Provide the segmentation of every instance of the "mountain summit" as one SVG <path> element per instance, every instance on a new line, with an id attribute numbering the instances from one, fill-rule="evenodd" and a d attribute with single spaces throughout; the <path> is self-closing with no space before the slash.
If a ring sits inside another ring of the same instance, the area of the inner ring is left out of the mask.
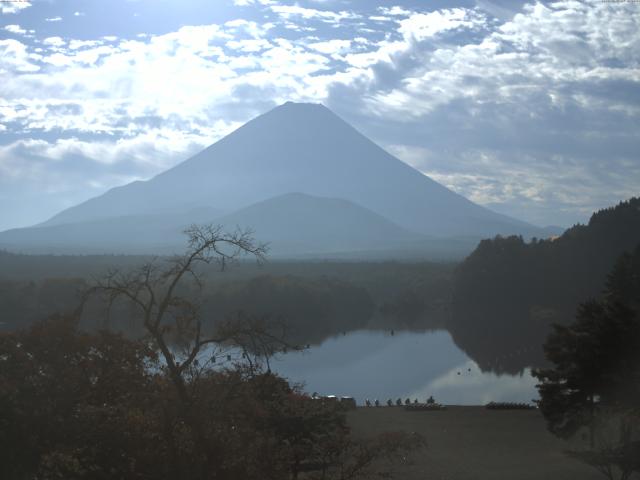
<path id="1" fill-rule="evenodd" d="M 342 199 L 382 217 L 403 231 L 438 237 L 461 236 L 484 237 L 499 234 L 540 234 L 536 227 L 486 209 L 449 190 L 386 152 L 324 106 L 317 104 L 288 102 L 254 119 L 196 155 L 147 181 L 138 181 L 112 189 L 100 196 L 63 211 L 39 226 L 40 228 L 99 221 L 115 217 L 152 216 L 158 222 L 158 216 L 167 215 L 171 218 L 187 218 L 186 212 L 201 211 L 217 211 L 220 219 L 260 202 L 294 192 L 326 199 Z"/>

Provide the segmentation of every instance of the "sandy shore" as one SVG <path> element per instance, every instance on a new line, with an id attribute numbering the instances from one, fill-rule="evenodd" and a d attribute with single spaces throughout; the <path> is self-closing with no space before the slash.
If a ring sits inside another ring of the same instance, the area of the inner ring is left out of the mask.
<path id="1" fill-rule="evenodd" d="M 538 410 L 487 410 L 483 407 L 453 406 L 444 411 L 408 412 L 400 407 L 359 408 L 349 414 L 349 421 L 355 435 L 363 435 L 391 431 L 419 432 L 427 440 L 427 448 L 416 455 L 412 464 L 397 466 L 396 478 L 402 480 L 503 480 L 595 480 L 604 478 L 592 468 L 566 456 L 562 451 L 577 446 L 559 440 L 547 431 L 543 417 Z"/>

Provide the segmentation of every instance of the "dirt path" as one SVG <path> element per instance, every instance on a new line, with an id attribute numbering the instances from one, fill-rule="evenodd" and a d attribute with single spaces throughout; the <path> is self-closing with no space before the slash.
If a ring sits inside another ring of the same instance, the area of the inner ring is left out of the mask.
<path id="1" fill-rule="evenodd" d="M 567 457 L 562 452 L 571 446 L 557 439 L 546 430 L 544 420 L 538 410 L 521 411 L 515 410 L 503 411 L 487 410 L 482 407 L 449 407 L 446 411 L 426 412 L 407 412 L 397 407 L 382 407 L 378 408 L 359 408 L 348 415 L 355 436 L 390 431 L 414 431 L 423 435 L 428 443 L 427 448 L 416 456 L 412 465 L 400 466 L 396 478 L 402 480 L 563 480 L 601 480 L 605 478 L 593 469 Z"/>

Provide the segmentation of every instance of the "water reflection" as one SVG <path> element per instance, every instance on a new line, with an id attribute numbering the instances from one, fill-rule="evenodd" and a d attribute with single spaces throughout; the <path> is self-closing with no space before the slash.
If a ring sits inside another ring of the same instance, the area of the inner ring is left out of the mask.
<path id="1" fill-rule="evenodd" d="M 448 404 L 483 404 L 493 401 L 529 402 L 537 396 L 535 381 L 527 370 L 522 376 L 501 375 L 483 372 L 453 342 L 449 333 L 444 331 L 418 333 L 414 332 L 394 332 L 357 331 L 328 339 L 320 345 L 303 352 L 294 352 L 283 355 L 271 363 L 272 369 L 293 382 L 304 383 L 306 392 L 352 396 L 362 405 L 365 399 L 378 399 L 382 402 L 391 399 L 411 397 L 423 401 L 432 394 L 438 402 Z"/>

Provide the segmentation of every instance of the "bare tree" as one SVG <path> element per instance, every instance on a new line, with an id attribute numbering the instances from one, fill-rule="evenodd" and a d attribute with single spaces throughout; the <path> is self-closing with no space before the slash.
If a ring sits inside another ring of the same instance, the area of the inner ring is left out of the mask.
<path id="1" fill-rule="evenodd" d="M 263 262 L 267 246 L 255 243 L 251 231 L 224 232 L 220 226 L 194 226 L 184 231 L 189 238 L 186 254 L 166 260 L 154 259 L 132 271 L 113 270 L 99 280 L 85 293 L 85 301 L 94 296 L 104 296 L 110 309 L 117 302 L 126 302 L 138 312 L 137 316 L 149 341 L 161 356 L 167 376 L 175 391 L 175 404 L 169 409 L 177 414 L 179 425 L 175 433 L 170 425 L 162 430 L 176 469 L 172 477 L 179 478 L 180 443 L 184 444 L 183 431 L 189 431 L 190 477 L 199 480 L 219 477 L 224 472 L 225 450 L 220 448 L 222 430 L 209 422 L 212 402 L 221 408 L 242 409 L 243 405 L 226 405 L 227 400 L 235 398 L 234 389 L 241 391 L 244 372 L 249 372 L 253 380 L 270 382 L 277 377 L 256 375 L 263 360 L 269 369 L 269 358 L 280 351 L 300 348 L 286 344 L 284 324 L 241 313 L 210 328 L 204 325 L 198 302 L 198 293 L 202 290 L 205 271 L 201 268 L 216 262 L 221 269 L 245 255 Z M 371 478 L 382 466 L 378 461 L 399 458 L 404 461 L 406 454 L 423 445 L 421 439 L 401 434 L 391 434 L 363 442 L 354 442 L 347 438 L 343 425 L 342 412 L 337 405 L 325 405 L 309 398 L 292 395 L 293 390 L 284 397 L 289 404 L 273 418 L 294 418 L 307 424 L 293 432 L 269 432 L 282 440 L 282 445 L 295 445 L 294 450 L 303 448 L 304 455 L 291 470 L 293 478 L 330 478 L 342 479 Z M 212 351 L 228 361 L 235 355 L 238 360 L 231 384 L 217 395 L 209 383 L 212 364 Z"/>
<path id="2" fill-rule="evenodd" d="M 118 300 L 124 300 L 134 306 L 141 315 L 142 325 L 162 355 L 168 370 L 179 391 L 183 389 L 182 375 L 194 364 L 203 348 L 211 344 L 220 344 L 230 339 L 231 330 L 227 327 L 220 336 L 213 332 L 205 334 L 197 300 L 193 295 L 182 295 L 179 291 L 183 283 L 191 281 L 199 291 L 203 286 L 203 271 L 198 267 L 216 262 L 223 271 L 229 263 L 236 261 L 243 255 L 250 255 L 260 262 L 264 261 L 267 245 L 255 243 L 250 230 L 238 230 L 232 233 L 225 233 L 220 225 L 193 225 L 184 231 L 188 238 L 188 247 L 185 254 L 171 258 L 161 264 L 157 258 L 132 271 L 112 270 L 103 278 L 97 280 L 87 292 L 87 297 L 97 294 L 106 295 L 110 306 Z M 180 340 L 182 355 L 177 355 L 178 350 L 170 347 L 170 338 Z"/>
<path id="3" fill-rule="evenodd" d="M 206 436 L 196 416 L 191 413 L 194 405 L 194 395 L 189 390 L 188 376 L 202 367 L 200 357 L 206 348 L 212 348 L 231 342 L 239 343 L 243 352 L 247 352 L 247 345 L 256 346 L 252 353 L 266 355 L 276 350 L 272 345 L 278 340 L 264 323 L 246 317 L 234 324 L 226 322 L 206 333 L 199 311 L 197 296 L 182 293 L 187 283 L 196 287 L 196 292 L 202 291 L 204 274 L 202 267 L 216 262 L 223 271 L 229 263 L 237 261 L 242 256 L 252 257 L 259 262 L 264 261 L 267 248 L 265 244 L 256 243 L 250 230 L 239 230 L 227 234 L 220 225 L 193 225 L 183 232 L 188 236 L 188 248 L 184 254 L 162 261 L 157 258 L 132 271 L 112 270 L 86 291 L 83 304 L 92 296 L 99 295 L 106 297 L 110 310 L 115 301 L 125 301 L 136 309 L 146 334 L 163 359 L 166 370 L 176 390 L 183 419 L 190 428 L 201 451 L 203 476 L 214 459 L 211 451 L 206 446 Z"/>

